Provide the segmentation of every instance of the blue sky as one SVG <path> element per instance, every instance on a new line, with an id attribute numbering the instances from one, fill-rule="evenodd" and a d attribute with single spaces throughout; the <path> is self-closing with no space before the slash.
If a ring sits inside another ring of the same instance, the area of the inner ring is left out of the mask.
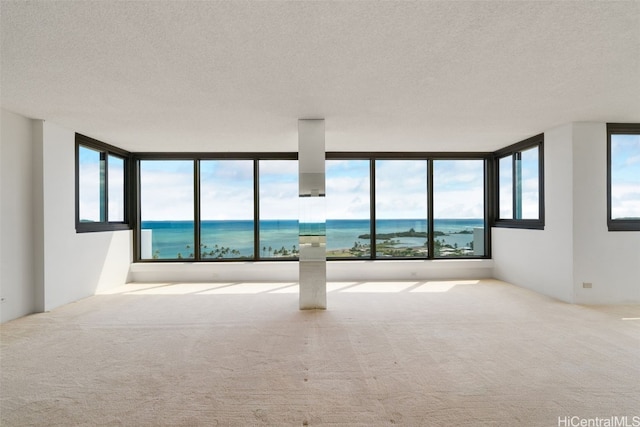
<path id="1" fill-rule="evenodd" d="M 612 218 L 640 218 L 640 135 L 611 135 L 611 150 L 612 205 Z"/>
<path id="2" fill-rule="evenodd" d="M 80 165 L 79 171 L 80 181 L 79 195 L 80 203 L 80 219 L 96 221 L 100 221 L 100 152 L 83 147 L 80 147 L 79 155 Z M 109 168 L 108 172 L 109 180 L 109 197 L 108 216 L 110 221 L 122 221 L 124 218 L 124 171 L 123 169 L 124 161 L 120 158 L 113 156 L 109 156 Z"/>
<path id="3" fill-rule="evenodd" d="M 142 161 L 141 176 L 142 220 L 193 220 L 193 162 L 189 160 Z M 253 169 L 251 160 L 225 160 L 221 161 L 203 161 L 201 165 L 202 219 L 253 219 Z M 426 162 L 419 160 L 380 160 L 376 162 L 377 179 L 377 210 L 379 218 L 425 218 L 427 213 L 426 186 Z M 436 218 L 482 218 L 484 209 L 482 160 L 435 160 L 434 165 L 434 213 Z M 330 219 L 365 219 L 369 217 L 369 162 L 365 160 L 330 160 L 326 162 L 327 178 L 326 217 Z M 640 217 L 640 135 L 612 135 L 612 213 L 614 218 Z M 297 219 L 299 211 L 297 162 L 289 160 L 265 160 L 260 162 L 260 197 L 261 217 L 265 219 Z M 80 215 L 82 219 L 99 220 L 99 190 L 100 186 L 99 155 L 97 151 L 80 147 Z M 538 178 L 537 173 L 538 153 L 535 149 L 523 151 L 523 218 L 536 218 L 538 206 Z M 121 220 L 123 208 L 123 179 L 122 162 L 111 156 L 109 175 L 109 216 L 111 220 Z M 502 173 L 500 182 L 501 194 L 501 214 L 510 216 L 511 177 Z"/>
<path id="4" fill-rule="evenodd" d="M 522 219 L 538 219 L 539 215 L 539 181 L 538 172 L 539 152 L 537 147 L 522 151 L 521 159 L 522 181 Z M 507 219 L 513 218 L 513 156 L 501 158 L 499 164 L 500 210 L 500 218 Z"/>
<path id="5" fill-rule="evenodd" d="M 154 160 L 141 162 L 141 186 L 142 220 L 193 220 L 193 162 L 189 160 Z M 253 219 L 253 169 L 251 160 L 221 160 L 201 162 L 201 174 L 202 220 Z M 376 162 L 377 182 L 377 210 L 379 218 L 427 218 L 426 182 L 426 162 L 422 160 L 380 160 Z M 483 162 L 479 160 L 434 161 L 434 211 L 436 218 L 482 218 L 484 210 L 483 189 Z M 365 219 L 369 217 L 369 162 L 365 160 L 331 160 L 326 162 L 327 176 L 326 218 L 331 219 Z M 261 217 L 265 219 L 297 219 L 299 212 L 297 162 L 288 160 L 265 160 L 260 162 L 260 201 Z M 95 163 L 85 163 L 81 154 L 81 176 L 90 183 L 81 195 L 86 211 L 97 210 L 97 197 L 92 197 L 97 187 Z"/>

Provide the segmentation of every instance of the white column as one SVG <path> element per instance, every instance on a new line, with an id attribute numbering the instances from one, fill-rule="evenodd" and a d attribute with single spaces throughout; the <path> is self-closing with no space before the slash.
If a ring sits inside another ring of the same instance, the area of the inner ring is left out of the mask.
<path id="1" fill-rule="evenodd" d="M 299 302 L 300 309 L 326 309 L 326 226 L 325 189 L 325 128 L 323 119 L 306 120 L 298 120 L 299 148 L 299 194 L 300 198 L 299 233 L 299 283 L 300 287 Z"/>

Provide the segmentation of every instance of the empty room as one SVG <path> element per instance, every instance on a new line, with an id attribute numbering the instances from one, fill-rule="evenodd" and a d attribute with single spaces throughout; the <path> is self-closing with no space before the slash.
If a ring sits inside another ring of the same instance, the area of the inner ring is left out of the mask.
<path id="1" fill-rule="evenodd" d="M 0 0 L 0 425 L 5 426 L 594 426 L 640 427 L 640 1 L 14 1 Z"/>

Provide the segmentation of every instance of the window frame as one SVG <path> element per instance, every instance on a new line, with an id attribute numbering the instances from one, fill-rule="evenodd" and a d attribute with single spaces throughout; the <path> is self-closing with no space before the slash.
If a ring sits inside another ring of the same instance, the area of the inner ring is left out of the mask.
<path id="1" fill-rule="evenodd" d="M 260 197 L 259 166 L 260 160 L 298 160 L 298 152 L 258 153 L 232 152 L 226 153 L 161 152 L 157 153 L 132 153 L 132 179 L 134 215 L 136 222 L 134 230 L 134 263 L 197 262 L 208 263 L 223 262 L 299 262 L 297 257 L 278 258 L 261 256 L 260 245 Z M 218 259 L 201 257 L 198 250 L 196 257 L 187 259 L 141 259 L 141 253 L 140 180 L 140 160 L 194 160 L 194 207 L 196 215 L 194 221 L 195 245 L 200 246 L 200 229 L 199 160 L 224 160 L 254 160 L 254 258 L 226 258 Z M 433 191 L 432 160 L 484 160 L 484 203 L 485 247 L 484 256 L 435 257 L 433 238 L 429 243 L 429 255 L 425 257 L 375 257 L 375 245 L 373 245 L 370 257 L 328 257 L 328 261 L 368 261 L 372 260 L 391 261 L 395 260 L 406 261 L 491 259 L 491 242 L 490 223 L 491 201 L 490 173 L 492 153 L 480 152 L 464 153 L 452 152 L 448 153 L 414 152 L 377 152 L 373 153 L 353 152 L 326 152 L 325 160 L 367 160 L 370 165 L 370 221 L 371 233 L 375 236 L 375 160 L 426 160 L 428 176 L 427 180 L 428 216 L 433 218 Z M 428 232 L 433 236 L 433 221 L 428 219 Z"/>
<path id="2" fill-rule="evenodd" d="M 81 134 L 77 133 L 75 135 L 75 225 L 76 233 L 96 232 L 126 230 L 132 229 L 131 218 L 131 199 L 132 191 L 130 175 L 131 154 L 127 151 Z M 104 189 L 101 189 L 104 199 L 103 201 L 105 220 L 103 221 L 82 222 L 80 218 L 80 147 L 85 147 L 100 152 L 101 156 L 104 155 L 105 161 L 105 172 Z M 124 195 L 123 220 L 119 221 L 109 221 L 109 207 L 108 203 L 109 195 L 109 182 L 108 178 L 109 168 L 109 156 L 117 157 L 123 160 L 123 187 Z"/>
<path id="3" fill-rule="evenodd" d="M 484 256 L 435 257 L 434 238 L 429 238 L 428 245 L 428 255 L 423 257 L 376 257 L 376 239 L 372 240 L 370 257 L 328 257 L 327 261 L 342 261 L 346 262 L 353 261 L 414 261 L 491 259 L 491 235 L 490 228 L 491 200 L 490 171 L 492 166 L 491 162 L 493 153 L 481 152 L 373 152 L 369 153 L 357 152 L 326 152 L 326 160 L 368 160 L 370 164 L 370 235 L 374 237 L 377 233 L 376 228 L 376 160 L 424 160 L 427 164 L 427 214 L 427 232 L 430 237 L 434 235 L 433 160 L 484 160 L 484 166 L 484 229 L 485 239 Z"/>
<path id="4" fill-rule="evenodd" d="M 611 136 L 617 134 L 624 134 L 640 135 L 640 123 L 607 123 L 606 127 L 607 133 L 607 223 L 608 231 L 640 231 L 640 219 L 612 219 L 612 164 L 611 141 Z"/>
<path id="5" fill-rule="evenodd" d="M 272 257 L 262 257 L 260 250 L 260 232 L 259 167 L 260 160 L 298 160 L 298 153 L 294 152 L 261 153 L 245 152 L 228 152 L 224 153 L 206 152 L 149 152 L 147 153 L 132 153 L 134 200 L 134 215 L 136 222 L 134 229 L 134 244 L 133 263 L 156 263 L 189 262 L 209 263 L 224 262 L 248 262 L 267 261 L 288 262 L 292 261 L 297 262 L 298 258 L 289 257 L 280 259 Z M 194 183 L 193 189 L 194 203 L 194 247 L 199 248 L 201 241 L 201 224 L 200 161 L 213 160 L 253 160 L 253 193 L 254 201 L 253 212 L 254 228 L 253 232 L 254 250 L 254 258 L 211 258 L 203 257 L 198 249 L 194 253 L 194 258 L 186 258 L 142 259 L 141 254 L 141 225 L 140 192 L 140 164 L 141 160 L 188 160 L 194 162 L 194 171 L 193 175 Z"/>
<path id="6" fill-rule="evenodd" d="M 493 205 L 492 226 L 499 228 L 515 228 L 537 230 L 543 230 L 545 226 L 545 208 L 544 185 L 544 133 L 542 133 L 498 150 L 493 153 L 493 179 L 492 192 L 494 196 Z M 516 156 L 527 150 L 536 147 L 538 148 L 538 219 L 519 219 L 513 218 L 516 213 L 516 204 L 518 201 L 516 196 L 517 188 L 516 182 L 517 178 L 515 171 L 512 168 L 512 218 L 500 218 L 500 184 L 499 165 L 500 159 L 511 156 L 512 158 L 512 165 L 514 165 Z"/>

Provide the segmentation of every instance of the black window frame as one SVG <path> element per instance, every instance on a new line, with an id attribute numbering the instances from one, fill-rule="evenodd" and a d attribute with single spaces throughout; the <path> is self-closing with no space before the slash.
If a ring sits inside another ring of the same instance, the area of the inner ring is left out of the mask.
<path id="1" fill-rule="evenodd" d="M 514 228 L 538 230 L 543 230 L 545 226 L 544 165 L 544 133 L 526 139 L 496 151 L 493 154 L 493 179 L 492 192 L 494 196 L 493 205 L 492 226 L 500 228 Z M 512 158 L 512 165 L 515 165 L 515 160 L 522 152 L 535 147 L 538 147 L 538 219 L 517 219 L 513 217 L 516 213 L 516 207 L 517 199 L 516 194 L 517 188 L 516 183 L 517 177 L 514 170 L 512 170 L 512 201 L 513 205 L 512 214 L 512 218 L 500 218 L 500 188 L 499 163 L 500 159 L 511 156 Z"/>
<path id="2" fill-rule="evenodd" d="M 376 236 L 376 160 L 424 160 L 427 164 L 427 207 L 428 211 L 427 226 L 428 237 L 434 235 L 433 160 L 484 160 L 484 229 L 485 239 L 484 256 L 461 256 L 451 257 L 435 256 L 434 239 L 429 237 L 428 244 L 428 255 L 423 257 L 376 257 L 376 239 L 372 239 L 371 253 L 369 257 L 326 257 L 330 261 L 393 261 L 458 260 L 491 259 L 491 239 L 490 226 L 491 202 L 490 185 L 492 153 L 480 152 L 373 152 L 369 153 L 357 152 L 326 152 L 326 160 L 369 160 L 370 167 L 370 236 Z"/>
<path id="3" fill-rule="evenodd" d="M 260 245 L 260 235 L 259 164 L 261 160 L 298 160 L 298 152 L 258 153 L 232 152 L 226 153 L 161 152 L 157 153 L 132 153 L 132 186 L 135 224 L 134 235 L 134 263 L 197 262 L 290 262 L 298 262 L 298 257 L 277 258 L 261 256 Z M 224 258 L 220 259 L 201 257 L 200 251 L 196 251 L 193 258 L 141 259 L 141 227 L 139 190 L 140 186 L 140 160 L 187 160 L 194 161 L 194 238 L 195 246 L 200 247 L 200 228 L 199 161 L 204 160 L 254 160 L 254 258 Z M 370 213 L 371 235 L 375 235 L 375 160 L 426 160 L 428 173 L 427 190 L 429 217 L 433 218 L 433 187 L 432 164 L 433 160 L 484 160 L 484 202 L 485 206 L 484 217 L 485 241 L 484 256 L 434 257 L 433 239 L 429 239 L 429 255 L 424 257 L 375 257 L 375 246 L 373 246 L 370 257 L 328 257 L 328 261 L 411 260 L 454 260 L 491 259 L 491 236 L 490 229 L 491 197 L 490 176 L 492 153 L 478 152 L 467 153 L 379 152 L 372 153 L 354 152 L 328 152 L 324 158 L 328 160 L 366 160 L 370 162 Z M 433 221 L 428 220 L 429 233 L 433 236 Z"/>
<path id="4" fill-rule="evenodd" d="M 260 208 L 259 191 L 259 164 L 261 160 L 298 160 L 298 152 L 277 152 L 265 153 L 243 152 L 227 152 L 223 153 L 215 152 L 147 152 L 147 153 L 132 153 L 134 200 L 134 216 L 136 220 L 136 225 L 134 229 L 134 247 L 133 262 L 138 263 L 195 262 L 211 263 L 220 262 L 241 262 L 274 261 L 283 262 L 298 261 L 298 257 L 289 257 L 280 259 L 272 257 L 262 257 L 260 249 L 260 225 L 259 212 Z M 254 204 L 253 209 L 254 229 L 254 258 L 214 258 L 202 257 L 201 250 L 195 250 L 193 258 L 183 258 L 143 259 L 141 255 L 141 225 L 140 192 L 140 162 L 145 160 L 186 160 L 194 162 L 194 184 L 193 188 L 194 204 L 194 247 L 200 248 L 201 232 L 200 161 L 213 160 L 253 160 L 253 181 Z"/>
<path id="5" fill-rule="evenodd" d="M 612 169 L 611 140 L 611 136 L 617 134 L 625 134 L 640 135 L 640 123 L 607 123 L 606 127 L 607 133 L 607 223 L 608 231 L 640 231 L 640 219 L 612 219 L 612 205 L 611 201 L 612 191 Z"/>
<path id="6" fill-rule="evenodd" d="M 75 135 L 75 225 L 76 233 L 96 232 L 126 230 L 132 229 L 131 218 L 131 199 L 132 191 L 130 175 L 131 159 L 131 154 L 127 151 L 81 134 L 77 133 Z M 101 192 L 104 198 L 102 202 L 105 210 L 104 215 L 106 220 L 100 221 L 83 222 L 80 218 L 80 170 L 79 157 L 80 147 L 85 147 L 99 152 L 104 157 L 105 165 L 105 173 L 104 188 Z M 124 204 L 123 220 L 119 221 L 109 221 L 108 214 L 108 208 L 109 182 L 108 177 L 109 163 L 109 156 L 114 156 L 123 159 L 123 168 L 124 174 L 123 178 Z"/>

